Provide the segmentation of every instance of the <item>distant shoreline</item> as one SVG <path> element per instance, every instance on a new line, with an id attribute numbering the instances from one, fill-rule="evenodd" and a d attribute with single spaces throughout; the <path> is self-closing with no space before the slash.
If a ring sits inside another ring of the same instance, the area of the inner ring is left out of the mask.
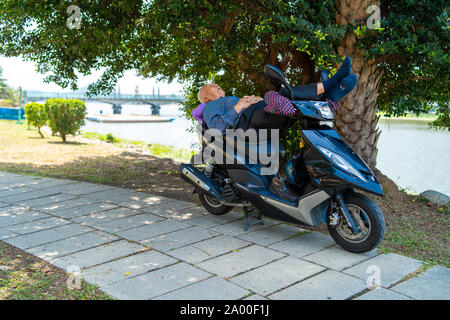
<path id="1" fill-rule="evenodd" d="M 413 121 L 424 121 L 431 122 L 437 119 L 437 116 L 436 118 L 432 117 L 434 118 L 415 117 L 386 117 L 382 116 L 381 115 L 380 120 L 396 120 Z"/>

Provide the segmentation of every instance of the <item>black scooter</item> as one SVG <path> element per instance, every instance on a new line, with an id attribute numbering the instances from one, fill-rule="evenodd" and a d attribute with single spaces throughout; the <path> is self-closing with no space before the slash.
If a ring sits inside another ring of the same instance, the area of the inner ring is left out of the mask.
<path id="1" fill-rule="evenodd" d="M 272 178 L 279 174 L 269 175 L 260 174 L 265 165 L 248 161 L 248 150 L 255 147 L 246 142 L 246 152 L 236 151 L 235 141 L 227 141 L 225 135 L 220 148 L 215 147 L 215 151 L 236 161 L 232 164 L 220 164 L 206 160 L 200 170 L 192 164 L 181 164 L 179 170 L 181 177 L 194 186 L 205 209 L 215 215 L 225 214 L 237 207 L 243 208 L 245 215 L 245 231 L 250 226 L 249 217 L 256 216 L 262 224 L 263 216 L 299 225 L 316 226 L 326 223 L 330 234 L 338 245 L 349 251 L 358 253 L 370 251 L 381 242 L 385 232 L 385 219 L 377 204 L 366 196 L 354 190 L 360 190 L 381 196 L 383 192 L 381 186 L 370 169 L 339 135 L 332 126 L 333 112 L 326 101 L 314 101 L 296 100 L 295 89 L 290 87 L 283 72 L 274 66 L 266 65 L 264 71 L 266 76 L 282 84 L 288 90 L 292 103 L 298 108 L 298 116 L 294 121 L 301 121 L 301 153 L 291 158 L 284 166 L 286 180 L 298 196 L 297 201 L 293 202 L 282 199 L 271 193 L 269 189 Z M 207 128 L 198 128 L 204 149 L 212 142 L 205 139 L 201 133 Z M 231 144 L 233 148 L 224 148 Z"/>

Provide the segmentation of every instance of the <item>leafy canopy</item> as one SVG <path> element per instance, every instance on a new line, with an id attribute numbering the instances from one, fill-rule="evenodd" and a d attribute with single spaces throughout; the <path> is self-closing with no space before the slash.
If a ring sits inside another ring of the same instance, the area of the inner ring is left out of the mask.
<path id="1" fill-rule="evenodd" d="M 344 0 L 267 0 L 263 1 L 227 0 L 121 0 L 38 1 L 3 0 L 0 4 L 0 40 L 3 45 L 0 49 L 1 55 L 23 57 L 37 62 L 39 71 L 48 74 L 47 80 L 76 89 L 77 72 L 86 75 L 93 69 L 107 68 L 102 77 L 88 88 L 93 93 L 112 91 L 116 82 L 128 69 L 137 69 L 140 75 L 171 81 L 175 79 L 185 83 L 188 100 L 185 107 L 189 110 L 197 104 L 196 94 L 201 85 L 210 81 L 219 83 L 229 95 L 260 94 L 275 86 L 261 74 L 265 63 L 275 64 L 283 69 L 293 84 L 316 82 L 321 68 L 331 69 L 342 58 L 337 55 L 337 49 L 344 36 L 351 31 L 358 34 L 358 46 L 364 50 L 367 59 L 376 59 L 378 70 L 383 74 L 378 87 L 378 109 L 398 116 L 406 111 L 420 112 L 428 110 L 437 102 L 443 124 L 448 127 L 449 75 L 449 4 L 443 0 L 381 1 L 381 29 L 369 31 L 362 20 L 346 26 L 336 25 L 336 2 Z M 82 15 L 81 29 L 68 30 L 66 24 L 69 15 L 66 11 L 69 4 L 79 5 Z M 363 0 L 354 0 L 356 4 L 362 5 Z"/>

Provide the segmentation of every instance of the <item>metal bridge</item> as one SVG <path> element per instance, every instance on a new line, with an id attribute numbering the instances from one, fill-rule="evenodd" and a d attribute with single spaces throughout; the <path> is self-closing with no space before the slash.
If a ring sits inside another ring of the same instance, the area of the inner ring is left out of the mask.
<path id="1" fill-rule="evenodd" d="M 96 101 L 111 104 L 113 109 L 113 114 L 121 114 L 122 108 L 122 104 L 130 103 L 135 104 L 144 104 L 150 106 L 152 115 L 158 115 L 161 105 L 179 103 L 185 100 L 184 96 L 174 95 L 164 95 L 154 94 L 150 95 L 142 94 L 112 94 L 100 96 L 93 96 L 87 97 L 85 93 L 74 92 L 66 93 L 57 93 L 34 91 L 24 91 L 24 103 L 41 101 L 53 98 L 57 98 L 76 99 L 84 101 Z"/>

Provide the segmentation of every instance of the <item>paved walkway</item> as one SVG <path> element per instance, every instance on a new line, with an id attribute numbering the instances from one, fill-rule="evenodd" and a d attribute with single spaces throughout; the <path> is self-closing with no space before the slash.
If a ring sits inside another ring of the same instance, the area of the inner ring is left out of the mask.
<path id="1" fill-rule="evenodd" d="M 23 176 L 0 172 L 0 239 L 7 242 L 66 270 L 80 268 L 82 277 L 118 299 L 371 299 L 450 299 L 450 270 L 439 265 L 405 281 L 401 281 L 423 267 L 423 262 L 395 254 L 379 254 L 375 251 L 363 254 L 355 254 L 344 251 L 327 235 L 306 231 L 297 227 L 267 219 L 265 225 L 254 225 L 245 233 L 241 214 L 233 212 L 223 216 L 214 216 L 192 203 L 112 187 L 80 182 Z M 382 287 L 369 290 L 367 285 L 377 279 Z"/>

